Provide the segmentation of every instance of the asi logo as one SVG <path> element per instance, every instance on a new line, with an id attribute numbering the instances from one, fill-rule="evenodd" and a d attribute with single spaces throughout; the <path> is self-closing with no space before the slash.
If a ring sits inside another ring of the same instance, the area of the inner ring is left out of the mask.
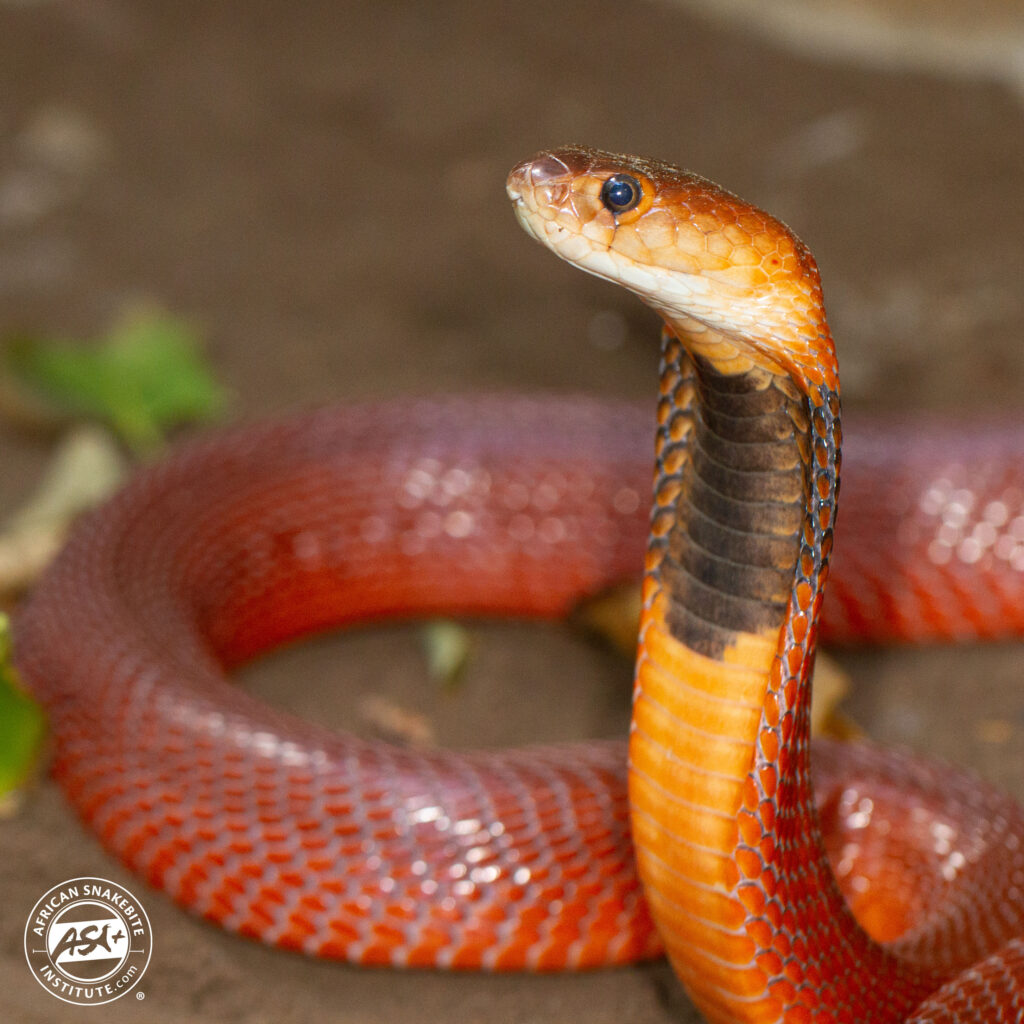
<path id="1" fill-rule="evenodd" d="M 77 878 L 54 887 L 39 900 L 29 916 L 25 932 L 25 950 L 29 965 L 40 984 L 58 998 L 71 1003 L 94 1005 L 110 1002 L 126 994 L 139 982 L 149 962 L 152 944 L 148 917 L 136 898 L 124 888 L 99 878 Z"/>

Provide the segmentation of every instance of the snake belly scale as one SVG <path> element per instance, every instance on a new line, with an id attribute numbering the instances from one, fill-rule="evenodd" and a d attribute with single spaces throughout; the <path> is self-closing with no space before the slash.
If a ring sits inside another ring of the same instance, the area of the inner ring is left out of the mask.
<path id="1" fill-rule="evenodd" d="M 17 620 L 17 664 L 50 711 L 56 742 L 55 773 L 84 819 L 125 863 L 193 912 L 232 930 L 289 949 L 376 965 L 557 969 L 627 961 L 665 951 L 695 1003 L 710 1021 L 1017 1021 L 1024 1005 L 1023 815 L 1013 802 L 968 777 L 865 745 L 816 744 L 812 791 L 807 712 L 818 627 L 839 637 L 984 635 L 1018 631 L 1024 592 L 1011 524 L 1019 519 L 1005 475 L 982 501 L 992 553 L 983 561 L 1009 625 L 971 618 L 957 558 L 931 558 L 934 591 L 911 586 L 905 605 L 926 610 L 893 623 L 888 577 L 938 542 L 924 521 L 865 558 L 839 559 L 833 611 L 821 604 L 831 560 L 840 471 L 839 382 L 815 264 L 806 248 L 779 222 L 701 178 L 657 162 L 571 146 L 536 156 L 511 172 L 507 189 L 526 231 L 573 264 L 631 289 L 666 320 L 656 429 L 632 406 L 590 400 L 490 398 L 392 403 L 314 414 L 203 440 L 149 470 L 81 526 Z M 265 707 L 230 683 L 229 669 L 284 640 L 336 625 L 434 613 L 559 617 L 579 598 L 639 571 L 647 534 L 644 597 L 628 763 L 618 742 L 477 753 L 412 752 L 340 735 Z M 906 494 L 936 481 L 915 448 L 888 452 L 873 478 Z M 870 536 L 879 491 L 865 501 L 844 494 L 844 522 Z M 654 505 L 647 525 L 650 459 L 642 453 L 656 430 Z M 1024 479 L 1016 437 L 1003 453 Z M 937 828 L 948 840 L 943 858 L 934 849 Z"/>

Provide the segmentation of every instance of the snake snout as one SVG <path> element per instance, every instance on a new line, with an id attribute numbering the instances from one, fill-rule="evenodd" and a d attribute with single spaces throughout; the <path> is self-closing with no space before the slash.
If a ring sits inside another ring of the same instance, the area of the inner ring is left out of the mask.
<path id="1" fill-rule="evenodd" d="M 553 152 L 542 151 L 514 167 L 508 176 L 506 187 L 509 197 L 515 201 L 520 199 L 529 189 L 552 184 L 560 180 L 565 182 L 574 174 L 573 170 Z"/>

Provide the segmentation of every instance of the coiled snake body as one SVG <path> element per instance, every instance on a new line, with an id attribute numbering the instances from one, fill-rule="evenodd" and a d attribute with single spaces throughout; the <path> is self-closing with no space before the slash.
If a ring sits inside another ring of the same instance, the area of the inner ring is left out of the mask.
<path id="1" fill-rule="evenodd" d="M 1023 815 L 1013 802 L 967 777 L 867 746 L 815 746 L 815 808 L 810 785 L 807 707 L 820 604 L 830 559 L 839 463 L 838 379 L 815 266 L 807 250 L 779 222 L 705 181 L 667 165 L 572 147 L 540 155 L 512 171 L 508 190 L 526 230 L 571 262 L 629 287 L 665 317 L 653 512 L 647 525 L 649 419 L 630 406 L 582 399 L 481 399 L 396 403 L 314 414 L 200 441 L 140 477 L 78 530 L 17 621 L 17 663 L 52 715 L 58 777 L 83 817 L 130 867 L 203 918 L 285 948 L 372 964 L 548 969 L 619 962 L 665 950 L 695 1002 L 711 1021 L 1018 1021 L 1024 1011 Z M 229 668 L 286 639 L 340 623 L 433 613 L 559 616 L 578 598 L 636 572 L 649 533 L 629 765 L 618 742 L 479 753 L 414 752 L 344 736 L 269 709 L 229 683 Z M 822 628 L 838 638 L 981 635 L 1022 628 L 1021 524 L 1021 438 L 982 438 L 985 460 L 950 437 L 896 449 L 879 434 L 845 477 L 844 525 L 859 538 L 841 558 Z M 985 570 L 992 615 L 971 614 L 967 577 Z"/>

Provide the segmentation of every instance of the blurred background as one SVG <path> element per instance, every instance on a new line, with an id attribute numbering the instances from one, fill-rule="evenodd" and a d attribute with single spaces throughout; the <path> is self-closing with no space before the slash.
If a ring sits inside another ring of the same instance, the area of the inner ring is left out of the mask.
<path id="1" fill-rule="evenodd" d="M 813 248 L 822 271 L 849 409 L 1020 415 L 1024 370 L 1024 6 L 1007 0 L 881 1 L 636 0 L 355 2 L 0 0 L 0 333 L 95 339 L 133 307 L 158 307 L 196 327 L 236 420 L 365 396 L 481 390 L 573 390 L 640 397 L 654 393 L 656 318 L 623 293 L 555 262 L 517 229 L 503 191 L 508 168 L 540 148 L 572 141 L 656 156 L 708 176 L 780 216 Z M 154 923 L 155 947 L 142 1010 L 131 997 L 105 1008 L 105 1020 L 452 1022 L 665 1021 L 694 1019 L 662 964 L 574 977 L 456 977 L 355 970 L 265 950 L 199 925 L 135 882 Z M 873 652 L 844 657 L 857 685 L 848 711 L 869 734 L 963 762 L 1024 795 L 1024 701 L 1018 644 L 970 651 Z M 543 716 L 566 736 L 615 730 L 626 698 L 607 696 L 630 671 L 557 631 L 480 627 L 463 703 L 443 707 L 452 743 L 532 736 L 531 694 L 555 690 L 564 703 Z M 25 914 L 48 887 L 77 874 L 128 880 L 76 821 L 51 783 L 40 781 L 14 817 L 0 824 L 0 984 L 12 1022 L 77 1020 L 82 1011 L 47 996 L 29 976 L 21 950 Z M 249 682 L 268 697 L 344 720 L 345 689 L 395 686 L 411 704 L 432 702 L 403 681 L 424 677 L 416 640 L 388 632 L 314 644 L 258 666 Z M 0 422 L 0 512 L 24 502 L 51 456 L 51 436 Z M 608 704 L 607 720 L 577 707 Z"/>

